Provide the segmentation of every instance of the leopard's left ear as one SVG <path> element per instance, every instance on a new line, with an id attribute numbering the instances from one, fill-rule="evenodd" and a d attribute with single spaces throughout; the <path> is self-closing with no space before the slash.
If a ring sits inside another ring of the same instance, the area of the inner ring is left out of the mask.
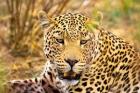
<path id="1" fill-rule="evenodd" d="M 56 24 L 56 23 L 51 17 L 47 16 L 46 12 L 44 11 L 40 11 L 38 16 L 40 23 L 40 24 L 42 28 L 42 29 L 46 28 L 51 24 Z"/>

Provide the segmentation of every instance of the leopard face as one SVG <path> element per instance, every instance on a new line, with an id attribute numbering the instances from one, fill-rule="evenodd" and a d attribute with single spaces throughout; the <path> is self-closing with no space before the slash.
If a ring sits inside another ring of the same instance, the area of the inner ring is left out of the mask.
<path id="1" fill-rule="evenodd" d="M 42 27 L 45 33 L 45 45 L 44 49 L 46 57 L 54 63 L 57 69 L 58 75 L 61 79 L 64 79 L 72 81 L 74 80 L 78 80 L 80 77 L 85 68 L 92 58 L 92 51 L 94 47 L 94 41 L 93 43 L 94 38 L 93 33 L 92 33 L 86 30 L 85 23 L 87 20 L 88 19 L 84 16 L 80 14 L 76 14 L 68 13 L 54 18 L 49 20 L 50 19 L 46 17 L 46 14 L 42 13 L 42 15 L 40 16 Z M 48 22 L 51 25 L 49 29 L 47 28 Z"/>

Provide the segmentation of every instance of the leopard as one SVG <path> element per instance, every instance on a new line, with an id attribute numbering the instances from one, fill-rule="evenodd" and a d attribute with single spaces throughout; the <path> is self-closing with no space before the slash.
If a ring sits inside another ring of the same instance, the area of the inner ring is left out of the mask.
<path id="1" fill-rule="evenodd" d="M 70 84 L 70 86 L 68 90 L 69 93 L 140 93 L 140 55 L 139 51 L 130 44 L 123 39 L 107 30 L 103 27 L 99 25 L 94 31 L 88 31 L 91 30 L 87 28 L 86 25 L 91 19 L 81 14 L 77 13 L 66 13 L 68 14 L 61 15 L 53 19 L 52 19 L 47 16 L 42 17 L 42 27 L 45 33 L 46 33 L 45 40 L 45 45 L 46 45 L 44 49 L 46 57 L 51 60 L 56 64 L 56 68 L 58 73 L 58 77 L 63 80 L 63 82 L 71 83 Z M 52 24 L 52 30 L 46 30 L 48 23 Z M 75 84 L 72 84 L 74 80 Z"/>
<path id="2" fill-rule="evenodd" d="M 94 30 L 88 29 L 86 25 L 91 19 L 80 13 L 67 13 L 56 17 L 52 17 L 48 16 L 45 12 L 41 11 L 39 14 L 39 18 L 41 27 L 44 34 L 44 53 L 48 61 L 47 63 L 53 64 L 50 68 L 47 64 L 44 71 L 41 75 L 39 80 L 43 80 L 47 81 L 43 84 L 47 85 L 42 87 L 43 83 L 35 83 L 34 86 L 38 85 L 38 88 L 33 89 L 37 89 L 32 92 L 28 92 L 31 93 L 43 93 L 47 92 L 47 87 L 51 86 L 51 90 L 56 89 L 58 93 L 115 93 L 140 93 L 140 54 L 138 50 L 132 45 L 127 42 L 123 39 L 107 30 L 103 27 L 99 25 Z M 16 93 L 29 93 L 25 91 Z M 29 85 L 28 87 L 24 89 L 30 89 Z M 50 69 L 54 69 L 54 71 L 50 71 Z M 39 90 L 43 91 L 35 92 Z"/>

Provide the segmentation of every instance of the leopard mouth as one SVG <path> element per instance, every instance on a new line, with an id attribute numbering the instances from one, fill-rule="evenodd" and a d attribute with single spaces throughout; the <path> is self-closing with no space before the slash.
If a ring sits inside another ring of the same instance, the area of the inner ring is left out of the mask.
<path id="1" fill-rule="evenodd" d="M 80 73 L 78 74 L 72 71 L 68 71 L 70 72 L 61 73 L 63 72 L 58 72 L 60 79 L 73 80 L 79 80 L 82 74 Z"/>

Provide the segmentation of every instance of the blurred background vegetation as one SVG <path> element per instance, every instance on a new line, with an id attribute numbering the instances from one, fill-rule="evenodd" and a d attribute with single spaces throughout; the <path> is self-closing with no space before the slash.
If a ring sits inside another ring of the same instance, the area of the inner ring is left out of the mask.
<path id="1" fill-rule="evenodd" d="M 81 12 L 90 17 L 94 19 L 96 19 L 97 10 L 98 11 L 102 12 L 103 16 L 103 19 L 101 20 L 101 24 L 106 28 L 111 31 L 115 34 L 118 35 L 135 46 L 139 51 L 140 49 L 140 0 L 0 0 L 0 93 L 4 93 L 4 89 L 3 86 L 5 81 L 7 80 L 32 77 L 37 76 L 41 71 L 42 67 L 45 62 L 45 59 L 42 48 L 43 46 L 43 33 L 40 29 L 38 20 L 37 16 L 39 11 L 43 9 L 48 15 L 52 17 L 55 16 L 68 12 Z"/>

